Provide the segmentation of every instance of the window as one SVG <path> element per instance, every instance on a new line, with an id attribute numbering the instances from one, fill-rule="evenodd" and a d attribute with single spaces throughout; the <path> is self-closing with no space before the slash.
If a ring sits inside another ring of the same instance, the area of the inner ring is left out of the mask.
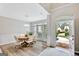
<path id="1" fill-rule="evenodd" d="M 37 37 L 42 40 L 46 39 L 45 40 L 47 39 L 47 24 L 36 24 L 34 27 L 33 25 L 34 29 L 34 33 L 37 33 Z"/>

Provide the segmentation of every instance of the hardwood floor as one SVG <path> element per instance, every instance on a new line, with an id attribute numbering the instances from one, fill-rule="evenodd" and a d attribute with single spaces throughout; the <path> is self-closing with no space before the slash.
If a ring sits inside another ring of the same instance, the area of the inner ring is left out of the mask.
<path id="1" fill-rule="evenodd" d="M 4 54 L 7 54 L 9 56 L 36 56 L 40 54 L 44 49 L 46 49 L 45 45 L 44 47 L 45 43 L 45 42 L 38 41 L 32 46 L 34 47 L 29 47 L 18 49 L 15 48 L 15 45 L 18 43 L 14 43 L 3 45 L 2 44 L 1 48 Z"/>

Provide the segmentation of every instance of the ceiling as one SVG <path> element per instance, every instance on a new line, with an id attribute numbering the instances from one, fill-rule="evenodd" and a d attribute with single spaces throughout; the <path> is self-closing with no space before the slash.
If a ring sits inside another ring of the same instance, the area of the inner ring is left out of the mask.
<path id="1" fill-rule="evenodd" d="M 61 6 L 68 4 L 69 3 L 40 3 L 43 7 L 43 9 L 44 7 L 46 11 L 47 10 L 48 12 L 52 12 L 50 11 Z"/>
<path id="2" fill-rule="evenodd" d="M 47 19 L 47 16 L 51 11 L 52 10 L 61 6 L 65 5 L 67 3 L 39 3 L 41 4 L 37 3 L 0 3 L 0 16 L 2 16 L 15 19 L 17 20 L 21 20 L 27 22 L 33 22 Z"/>
<path id="3" fill-rule="evenodd" d="M 2 16 L 12 18 L 18 20 L 20 20 L 28 22 L 32 22 L 40 20 L 45 20 L 47 17 L 48 13 L 40 4 L 36 3 L 0 3 L 0 16 Z"/>

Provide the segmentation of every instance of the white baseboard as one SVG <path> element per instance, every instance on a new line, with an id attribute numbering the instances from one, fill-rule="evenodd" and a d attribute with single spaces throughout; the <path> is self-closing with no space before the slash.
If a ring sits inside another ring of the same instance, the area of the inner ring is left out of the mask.
<path id="1" fill-rule="evenodd" d="M 1 43 L 0 42 L 0 46 L 9 44 L 14 43 L 17 41 L 13 41 L 13 42 Z"/>

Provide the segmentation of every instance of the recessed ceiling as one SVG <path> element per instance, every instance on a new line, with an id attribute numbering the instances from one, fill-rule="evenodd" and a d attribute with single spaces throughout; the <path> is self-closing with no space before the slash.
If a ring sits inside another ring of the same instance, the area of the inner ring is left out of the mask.
<path id="1" fill-rule="evenodd" d="M 0 16 L 2 16 L 12 18 L 19 20 L 22 20 L 27 22 L 31 22 L 45 19 L 47 18 L 48 13 L 43 7 L 42 8 L 40 4 L 34 3 L 0 3 Z"/>
<path id="2" fill-rule="evenodd" d="M 69 3 L 39 3 L 49 12 L 54 9 L 67 4 Z"/>

